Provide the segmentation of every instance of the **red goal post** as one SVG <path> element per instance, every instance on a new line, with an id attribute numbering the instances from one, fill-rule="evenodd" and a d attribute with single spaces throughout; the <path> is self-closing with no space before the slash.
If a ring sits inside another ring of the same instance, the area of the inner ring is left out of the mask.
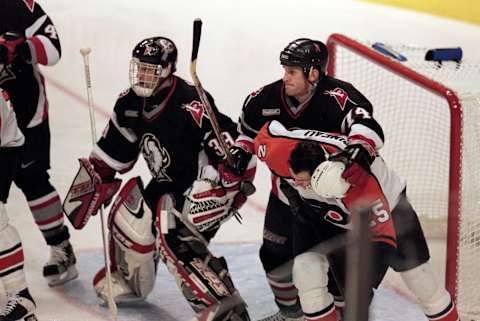
<path id="1" fill-rule="evenodd" d="M 480 66 L 463 62 L 431 62 L 424 59 L 427 49 L 409 45 L 391 45 L 392 52 L 399 54 L 407 59 L 402 61 L 380 53 L 372 47 L 373 43 L 354 40 L 339 34 L 332 34 L 327 41 L 329 52 L 328 74 L 351 83 L 371 101 L 374 107 L 374 115 L 384 128 L 386 141 L 381 154 L 386 160 L 407 182 L 407 194 L 420 217 L 426 234 L 431 236 L 446 235 L 447 251 L 445 282 L 447 288 L 456 300 L 463 316 L 480 317 L 480 279 L 474 275 L 480 266 L 480 193 L 478 186 L 480 180 L 480 144 Z"/>

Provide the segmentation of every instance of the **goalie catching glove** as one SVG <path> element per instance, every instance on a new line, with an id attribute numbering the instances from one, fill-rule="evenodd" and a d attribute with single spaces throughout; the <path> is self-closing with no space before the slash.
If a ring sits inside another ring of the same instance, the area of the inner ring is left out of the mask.
<path id="1" fill-rule="evenodd" d="M 199 179 L 193 182 L 192 186 L 185 192 L 185 202 L 183 207 L 182 214 L 186 220 L 192 224 L 201 232 L 211 229 L 217 228 L 234 214 L 239 221 L 238 209 L 246 202 L 247 197 L 240 189 L 240 182 L 227 187 L 218 182 L 218 172 L 211 166 L 206 166 L 205 174 Z"/>
<path id="2" fill-rule="evenodd" d="M 85 225 L 90 217 L 96 214 L 102 205 L 108 205 L 112 198 L 121 186 L 121 180 L 112 178 L 106 178 L 102 179 L 100 175 L 95 169 L 91 160 L 84 158 L 79 159 L 80 167 L 78 172 L 67 194 L 63 203 L 63 211 L 75 229 L 82 229 Z"/>

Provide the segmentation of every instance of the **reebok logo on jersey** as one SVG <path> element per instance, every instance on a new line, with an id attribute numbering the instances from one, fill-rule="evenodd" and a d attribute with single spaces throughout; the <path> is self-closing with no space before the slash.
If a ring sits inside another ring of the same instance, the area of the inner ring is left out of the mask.
<path id="1" fill-rule="evenodd" d="M 185 104 L 181 107 L 183 108 L 190 113 L 193 118 L 197 124 L 201 129 L 202 125 L 202 121 L 204 116 L 205 116 L 204 107 L 201 102 L 195 100 L 188 104 Z"/>
<path id="2" fill-rule="evenodd" d="M 347 102 L 349 99 L 347 92 L 343 89 L 338 87 L 332 90 L 328 90 L 324 91 L 324 94 L 333 97 L 337 102 L 338 103 L 341 110 L 344 110 Z"/>
<path id="3" fill-rule="evenodd" d="M 280 115 L 280 111 L 281 112 L 279 108 L 273 108 L 271 109 L 262 109 L 262 115 L 265 116 L 273 116 Z"/>

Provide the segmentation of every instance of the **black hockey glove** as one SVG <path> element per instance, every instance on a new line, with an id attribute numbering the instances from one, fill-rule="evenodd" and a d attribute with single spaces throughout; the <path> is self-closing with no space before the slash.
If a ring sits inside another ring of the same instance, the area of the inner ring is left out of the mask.
<path id="1" fill-rule="evenodd" d="M 239 176 L 243 176 L 245 172 L 252 157 L 252 154 L 244 149 L 238 146 L 234 145 L 234 146 L 230 147 L 229 151 L 230 151 L 232 157 L 233 163 L 232 165 L 228 165 L 228 167 L 235 175 Z"/>
<path id="2" fill-rule="evenodd" d="M 345 180 L 353 186 L 359 186 L 363 185 L 367 182 L 368 178 L 371 174 L 370 166 L 374 159 L 368 152 L 361 144 L 348 145 L 344 150 L 332 155 L 328 160 L 335 161 L 340 161 L 346 163 L 346 168 L 342 175 Z"/>
<path id="3" fill-rule="evenodd" d="M 23 36 L 18 33 L 14 32 L 7 32 L 0 36 L 0 63 L 5 64 L 11 64 L 14 59 L 18 57 L 27 62 L 31 62 L 31 55 L 30 50 L 28 44 Z"/>

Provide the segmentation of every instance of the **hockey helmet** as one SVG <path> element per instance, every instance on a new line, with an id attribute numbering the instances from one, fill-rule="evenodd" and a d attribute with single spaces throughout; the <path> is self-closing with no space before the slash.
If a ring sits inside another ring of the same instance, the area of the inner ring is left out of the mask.
<path id="1" fill-rule="evenodd" d="M 172 40 L 164 37 L 153 37 L 142 40 L 133 49 L 129 75 L 131 87 L 138 96 L 143 97 L 147 97 L 151 96 L 162 81 L 170 76 L 176 69 L 177 53 L 177 49 Z"/>
<path id="2" fill-rule="evenodd" d="M 299 38 L 289 43 L 280 53 L 280 59 L 281 65 L 288 66 L 297 66 L 302 68 L 304 74 L 307 78 L 312 68 L 318 69 L 321 75 L 326 75 L 326 68 L 328 60 L 328 51 L 326 46 L 323 42 L 306 38 Z"/>

